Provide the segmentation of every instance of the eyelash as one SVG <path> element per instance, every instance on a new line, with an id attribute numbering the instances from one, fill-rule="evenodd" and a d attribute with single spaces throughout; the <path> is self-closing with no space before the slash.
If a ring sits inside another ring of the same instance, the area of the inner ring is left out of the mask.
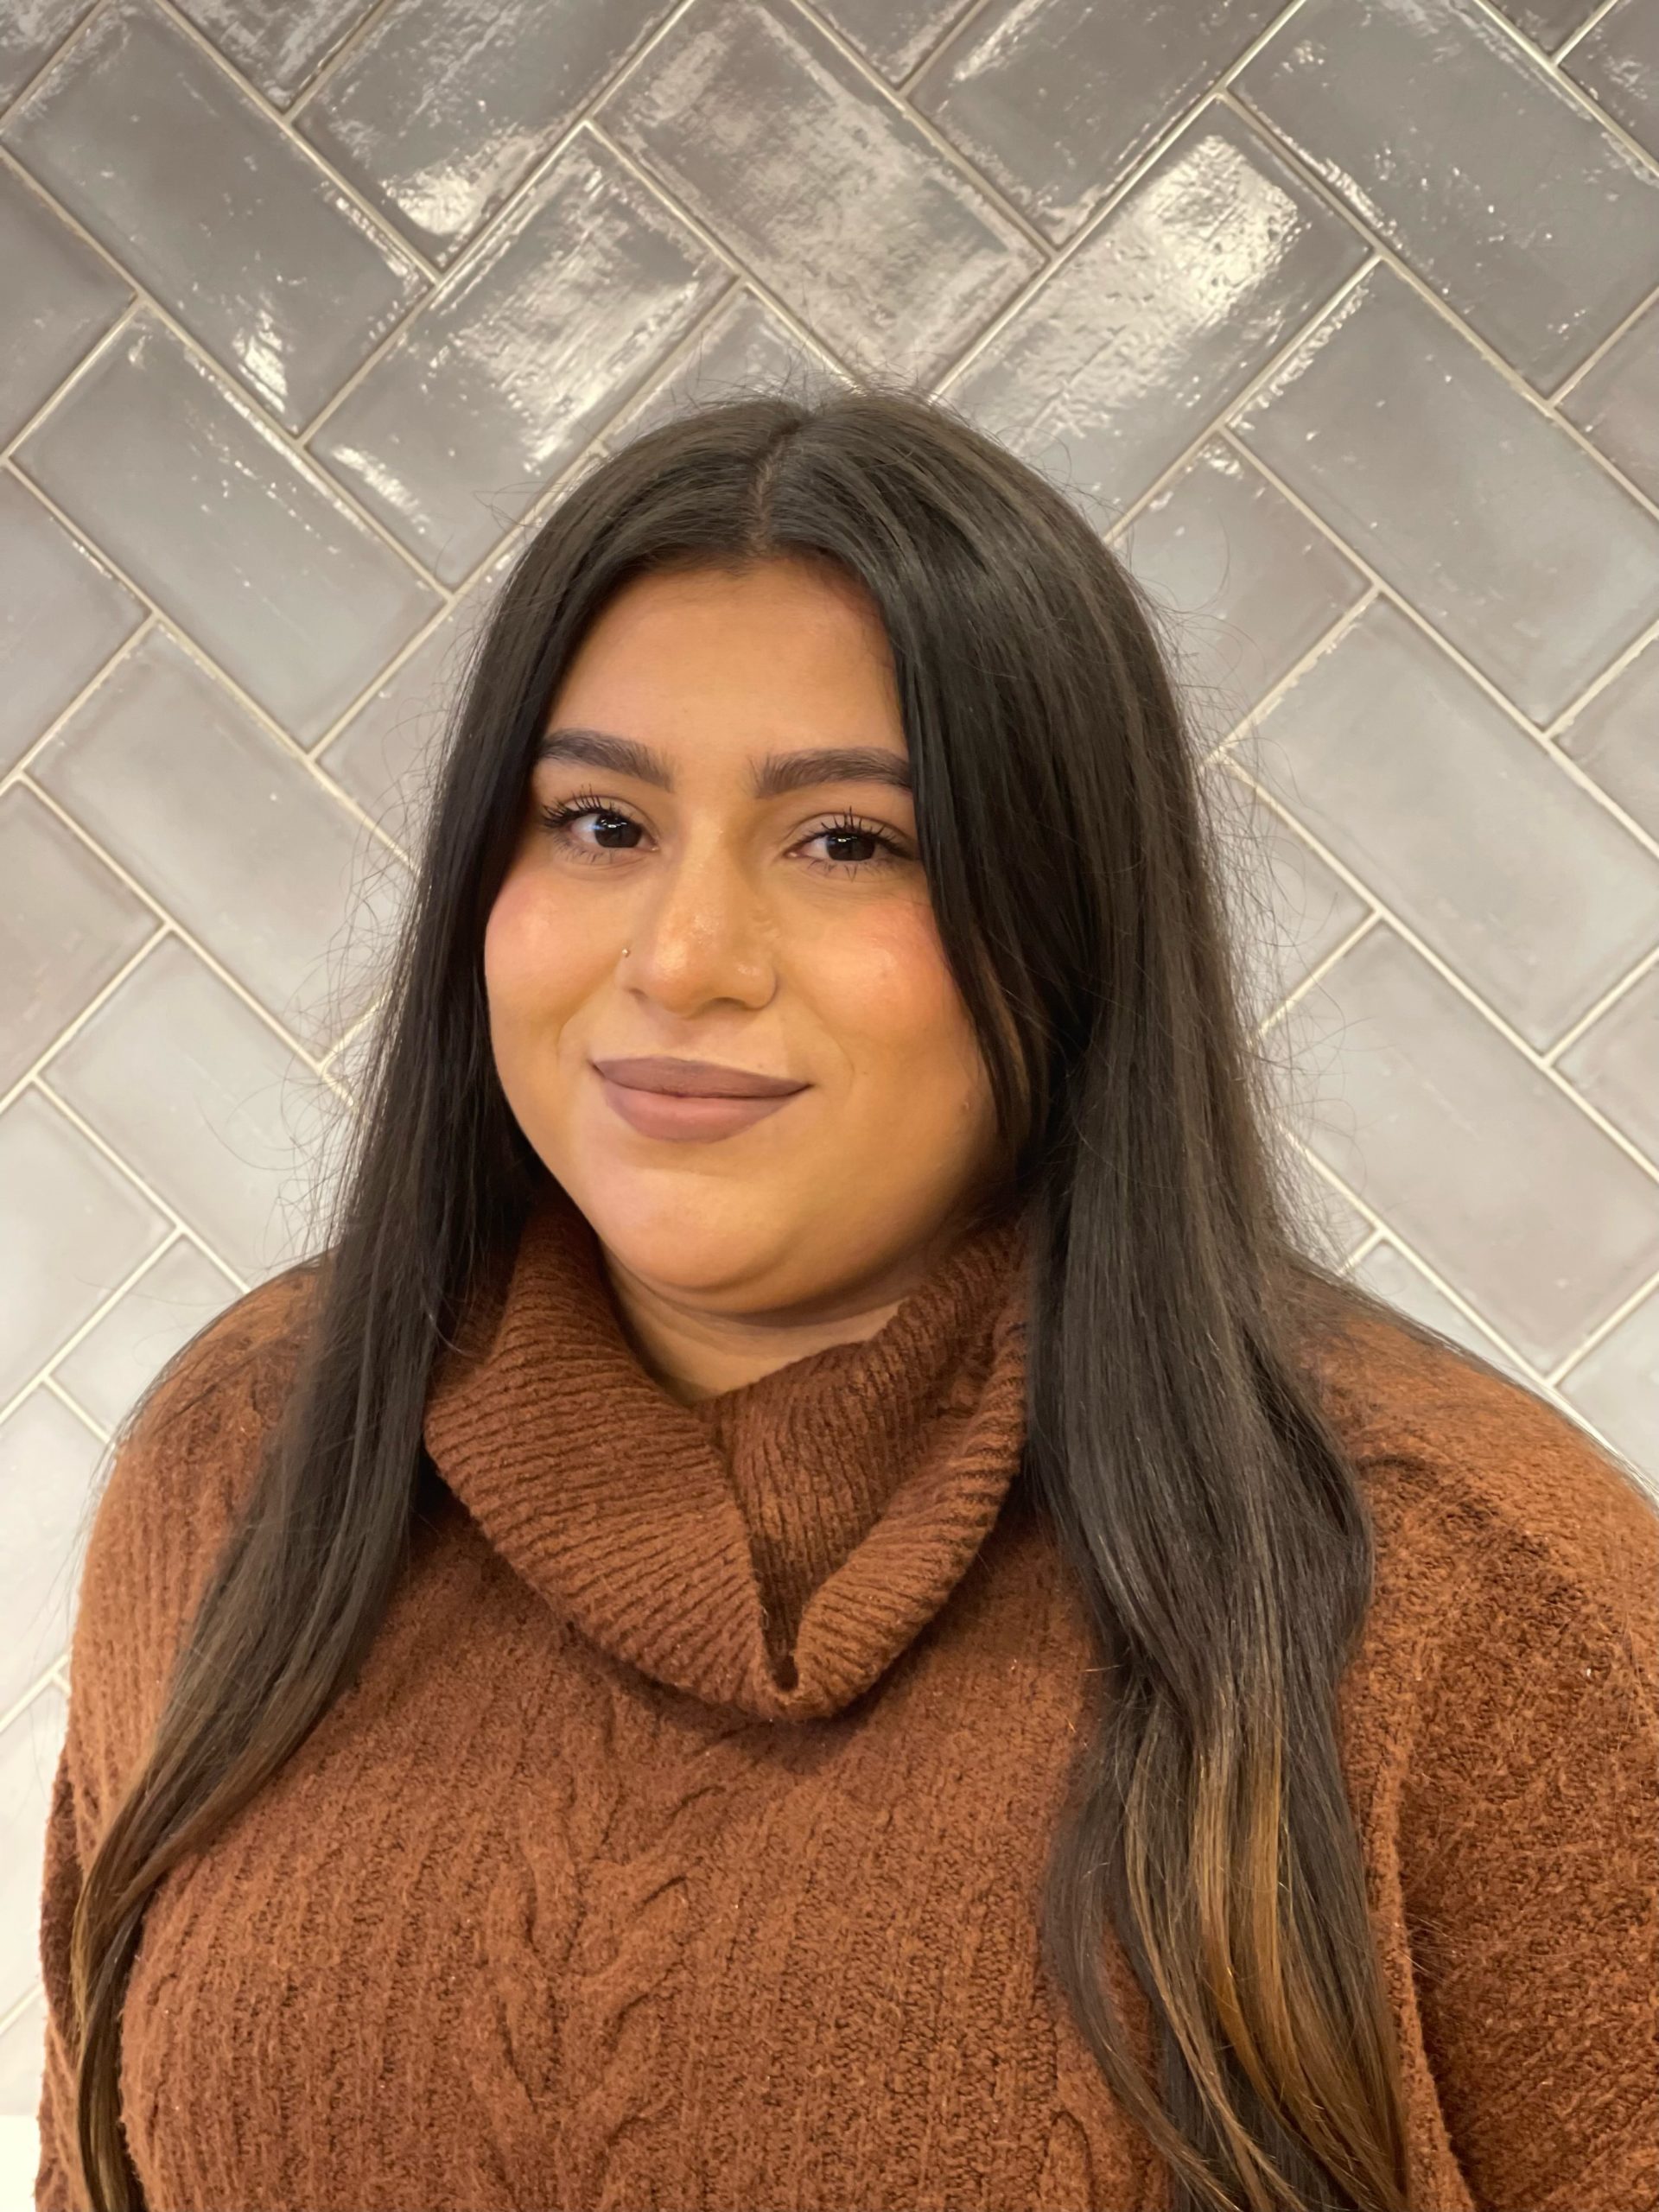
<path id="1" fill-rule="evenodd" d="M 876 824 L 863 821 L 850 813 L 841 813 L 808 836 L 850 835 L 868 839 L 880 849 L 882 857 L 873 861 L 811 861 L 808 865 L 832 873 L 855 873 L 870 866 L 881 866 L 909 857 L 895 839 Z M 539 810 L 544 828 L 557 834 L 573 822 L 590 813 L 604 814 L 636 828 L 641 827 L 620 805 L 592 792 L 579 795 L 556 806 L 543 806 Z M 587 861 L 599 861 L 608 856 L 604 849 L 580 850 L 567 839 L 562 839 L 567 850 Z"/>

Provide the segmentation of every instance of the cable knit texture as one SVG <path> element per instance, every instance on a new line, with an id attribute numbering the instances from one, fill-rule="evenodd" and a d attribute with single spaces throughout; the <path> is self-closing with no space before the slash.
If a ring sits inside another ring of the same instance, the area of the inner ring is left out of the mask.
<path id="1" fill-rule="evenodd" d="M 367 1663 L 277 1777 L 151 1896 L 123 2015 L 123 2118 L 149 2212 L 1161 2212 L 1168 2174 L 1106 2085 L 1041 1962 L 1038 1929 L 1045 1866 L 1094 1665 L 1078 1598 L 1018 1473 L 1024 1427 L 1027 1273 L 1018 1224 L 989 1224 L 947 1255 L 877 1332 L 688 1408 L 658 1384 L 633 1351 L 588 1224 L 556 1194 L 531 1217 L 508 1280 L 434 1379 L 426 1426 L 432 1462 L 408 1562 Z M 1659 2204 L 1659 1515 L 1564 1415 L 1460 1359 L 1368 1322 L 1308 1352 L 1316 1383 L 1357 1464 L 1377 1529 L 1380 1572 L 1360 1648 L 1338 1687 L 1339 1744 L 1408 2091 L 1413 2212 L 1652 2212 Z M 296 1272 L 239 1300 L 176 1366 L 118 1453 L 91 1529 L 75 1623 L 68 1726 L 51 1802 L 40 1934 L 48 2014 L 37 2208 L 86 2205 L 74 2147 L 68 1936 L 80 1873 L 143 1751 L 191 1611 L 288 1387 L 313 1278 Z M 1114 1937 L 1102 1955 L 1135 2053 L 1156 2075 L 1151 2017 Z"/>

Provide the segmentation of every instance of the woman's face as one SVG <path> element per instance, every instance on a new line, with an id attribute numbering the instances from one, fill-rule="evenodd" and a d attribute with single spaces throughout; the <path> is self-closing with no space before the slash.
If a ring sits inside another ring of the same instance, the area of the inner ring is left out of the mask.
<path id="1" fill-rule="evenodd" d="M 734 1313 L 807 1306 L 828 1290 L 906 1277 L 912 1255 L 950 1239 L 960 1210 L 982 1192 L 994 1136 L 989 1092 L 971 1031 L 936 935 L 905 778 L 907 757 L 886 637 L 873 606 L 836 572 L 780 560 L 736 575 L 711 569 L 641 578 L 620 590 L 591 628 L 550 708 L 516 854 L 487 922 L 485 964 L 493 1052 L 507 1101 L 531 1143 L 617 1262 L 645 1282 Z M 760 1116 L 652 1097 L 608 1080 L 598 1065 L 647 1055 L 720 1064 L 801 1086 Z M 849 749 L 862 759 L 791 759 Z"/>

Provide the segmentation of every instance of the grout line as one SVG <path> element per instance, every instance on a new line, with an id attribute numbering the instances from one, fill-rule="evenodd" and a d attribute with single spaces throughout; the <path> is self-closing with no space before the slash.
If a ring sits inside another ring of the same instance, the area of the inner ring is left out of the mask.
<path id="1" fill-rule="evenodd" d="M 0 797 L 27 773 L 52 741 L 114 671 L 120 662 L 131 656 L 157 622 L 153 610 L 146 610 L 134 630 L 123 639 L 11 766 L 0 777 Z M 27 485 L 27 480 L 18 477 L 14 480 Z"/>
<path id="2" fill-rule="evenodd" d="M 1560 1093 L 1592 1121 L 1658 1186 L 1659 1163 L 1647 1158 L 1630 1138 L 1550 1063 L 1430 944 L 1380 897 L 1267 786 L 1236 763 L 1228 763 L 1230 769 L 1340 877 L 1371 912 L 1376 923 L 1389 925 L 1427 963 Z M 1286 997 L 1268 1023 L 1276 1022 L 1360 936 L 1370 931 L 1355 931 Z"/>
<path id="3" fill-rule="evenodd" d="M 44 2000 L 44 1986 L 37 1971 L 21 1996 L 0 2014 L 0 2037 L 3 2034 L 37 2002 Z M 10 1713 L 0 1717 L 0 1730 L 10 1725 L 11 1720 L 20 1717 L 29 1699 L 26 1698 Z M 56 1676 L 49 1669 L 40 1687 L 56 1682 Z"/>
<path id="4" fill-rule="evenodd" d="M 1578 1044 L 1583 1035 L 1643 980 L 1659 960 L 1659 942 L 1646 954 L 1638 959 L 1628 972 L 1580 1014 L 1566 1031 L 1541 1056 L 1545 1064 L 1552 1065 Z"/>
<path id="5" fill-rule="evenodd" d="M 9 101 L 0 106 L 0 129 L 3 129 L 13 115 L 30 97 L 55 66 L 87 32 L 91 25 L 106 11 L 95 0 L 81 19 L 50 51 L 31 75 Z"/>
<path id="6" fill-rule="evenodd" d="M 1599 3 L 1579 26 L 1548 57 L 1553 66 L 1559 68 L 1573 48 L 1619 3 L 1619 0 L 1599 0 Z"/>
<path id="7" fill-rule="evenodd" d="M 1649 647 L 1659 642 L 1659 617 L 1637 632 L 1625 647 L 1608 661 L 1599 674 L 1541 734 L 1553 744 L 1567 732 L 1589 703 L 1625 672 Z"/>
<path id="8" fill-rule="evenodd" d="M 1549 401 L 1516 370 L 1448 299 L 1433 289 L 1394 246 L 1326 182 L 1289 143 L 1280 138 L 1272 126 L 1228 90 L 1218 96 L 1230 111 L 1242 118 L 1294 168 L 1299 176 L 1370 246 L 1377 260 L 1386 264 L 1452 331 L 1465 339 L 1512 390 L 1575 443 L 1595 466 L 1658 521 L 1659 504 L 1619 471 L 1574 423 L 1555 410 Z"/>
<path id="9" fill-rule="evenodd" d="M 1494 682 L 1354 548 L 1335 533 L 1273 467 L 1242 442 L 1230 423 L 1221 423 L 1217 432 L 1311 522 L 1343 550 L 1385 599 L 1481 689 L 1521 734 L 1546 753 L 1554 766 L 1585 792 L 1643 848 L 1659 858 L 1659 840 L 1633 817 L 1627 814 L 1616 800 L 1497 688 Z M 1548 728 L 1553 730 L 1564 726 L 1559 717 Z M 1639 638 L 1633 650 L 1642 649 Z"/>
<path id="10" fill-rule="evenodd" d="M 1560 65 L 1592 26 L 1595 18 L 1589 19 L 1552 54 L 1542 48 L 1513 20 L 1489 0 L 1466 0 L 1466 4 L 1478 11 L 1536 61 L 1574 105 L 1597 121 L 1644 169 L 1659 175 L 1659 160 L 1612 117 Z M 1596 11 L 1597 17 L 1609 11 L 1605 5 Z"/>
<path id="11" fill-rule="evenodd" d="M 40 183 L 3 143 L 0 143 L 0 162 L 22 178 L 46 206 L 107 264 L 135 296 L 124 309 L 0 451 L 0 460 L 15 456 L 17 447 L 48 417 L 138 315 L 147 313 L 175 335 L 192 361 L 203 369 L 222 398 L 253 429 L 254 434 L 283 448 L 316 489 L 332 498 L 392 551 L 414 576 L 432 589 L 443 589 L 435 578 L 372 511 L 357 502 L 347 485 L 324 468 L 317 457 L 151 293 L 115 257 L 62 203 L 45 193 Z"/>
<path id="12" fill-rule="evenodd" d="M 1574 1351 L 1566 1356 L 1549 1373 L 1552 1386 L 1559 1388 L 1561 1382 L 1636 1311 L 1649 1297 L 1659 1292 L 1659 1271 L 1655 1272 L 1605 1317 Z"/>
<path id="13" fill-rule="evenodd" d="M 999 333 L 1024 311 L 1033 296 L 1075 255 L 1084 250 L 1140 183 L 1262 47 L 1305 3 L 1305 0 L 1289 0 L 1289 3 L 1213 82 L 1204 95 L 1184 108 L 1179 117 L 1163 129 L 1096 202 L 1070 237 L 1052 252 L 1053 257 L 1047 268 L 1038 270 L 990 318 L 983 328 L 936 382 L 937 394 L 945 397 L 945 385 L 960 377 Z"/>
<path id="14" fill-rule="evenodd" d="M 161 935 L 174 934 L 208 967 L 280 1042 L 315 1075 L 324 1077 L 320 1061 L 268 1010 L 219 959 L 114 856 L 109 854 L 44 786 L 26 777 L 22 785 L 47 805 L 168 927 L 150 938 L 145 950 L 154 951 Z"/>
<path id="15" fill-rule="evenodd" d="M 1645 315 L 1659 302 L 1659 284 L 1656 284 L 1623 316 L 1586 356 L 1548 393 L 1548 405 L 1559 410 L 1562 403 Z"/>
<path id="16" fill-rule="evenodd" d="M 35 1387 L 48 1391 L 107 1450 L 111 1441 L 111 1433 L 86 1411 L 59 1382 L 49 1366 L 36 1379 Z"/>
<path id="17" fill-rule="evenodd" d="M 120 988 L 169 931 L 164 918 L 68 1022 L 54 1033 L 53 1039 L 29 1068 L 0 1093 L 0 1116 L 41 1075 L 49 1059 L 68 1042 Z"/>
<path id="18" fill-rule="evenodd" d="M 97 556 L 112 575 L 137 597 L 178 647 L 241 705 L 245 711 L 272 738 L 286 758 L 302 766 L 326 793 L 399 861 L 408 857 L 361 804 L 244 686 L 216 661 L 180 619 L 172 615 L 99 543 Z M 36 480 L 20 473 L 21 480 L 66 530 L 82 540 L 89 536 Z M 84 702 L 120 658 L 131 653 L 149 626 L 143 625 L 112 654 L 98 677 L 78 696 L 77 705 Z M 66 709 L 53 727 L 61 723 L 72 709 Z M 376 689 L 384 677 L 375 677 Z"/>
<path id="19" fill-rule="evenodd" d="M 876 93 L 884 107 L 896 108 L 902 118 L 918 130 L 963 182 L 1005 218 L 1040 253 L 1045 265 L 1052 259 L 1057 244 L 992 175 L 944 135 L 937 124 L 897 90 L 863 54 L 819 14 L 810 0 L 784 0 L 795 15 L 818 32 L 855 69 Z"/>
<path id="20" fill-rule="evenodd" d="M 1225 734 L 1199 760 L 1204 769 L 1225 765 L 1224 756 L 1271 713 L 1281 699 L 1307 671 L 1333 647 L 1366 610 L 1383 596 L 1374 583 L 1369 582 L 1366 589 L 1347 607 L 1343 610 L 1250 709 L 1236 719 Z"/>
<path id="21" fill-rule="evenodd" d="M 995 3 L 995 0 L 969 0 L 969 3 L 953 18 L 926 48 L 918 60 L 898 80 L 892 82 L 890 87 L 896 96 L 909 103 L 912 97 L 912 89 L 917 81 L 960 35 Z"/>
<path id="22" fill-rule="evenodd" d="M 204 33 L 179 10 L 175 0 L 150 0 L 150 5 L 200 50 L 241 97 L 256 107 L 264 121 L 276 128 L 365 219 L 372 236 L 404 257 L 432 284 L 442 274 L 435 264 L 339 170 L 326 154 L 296 130 L 291 119 L 293 109 L 281 109 L 254 85 Z"/>
<path id="23" fill-rule="evenodd" d="M 367 41 L 367 35 L 397 3 L 397 0 L 372 0 L 372 4 L 330 53 L 326 54 L 307 83 L 302 86 L 283 112 L 290 117 L 296 115 L 337 73 L 349 55 Z"/>

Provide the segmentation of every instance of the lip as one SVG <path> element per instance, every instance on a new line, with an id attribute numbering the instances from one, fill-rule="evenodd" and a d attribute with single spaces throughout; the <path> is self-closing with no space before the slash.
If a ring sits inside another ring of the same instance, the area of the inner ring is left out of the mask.
<path id="1" fill-rule="evenodd" d="M 683 1096 L 734 1097 L 784 1097 L 807 1086 L 791 1080 L 702 1059 L 655 1055 L 600 1058 L 592 1063 L 602 1077 L 632 1090 Z"/>
<path id="2" fill-rule="evenodd" d="M 669 1142 L 711 1141 L 739 1133 L 785 1107 L 805 1086 L 774 1096 L 682 1095 L 639 1088 L 619 1082 L 601 1073 L 599 1077 L 607 1103 L 620 1118 L 643 1136 Z"/>

